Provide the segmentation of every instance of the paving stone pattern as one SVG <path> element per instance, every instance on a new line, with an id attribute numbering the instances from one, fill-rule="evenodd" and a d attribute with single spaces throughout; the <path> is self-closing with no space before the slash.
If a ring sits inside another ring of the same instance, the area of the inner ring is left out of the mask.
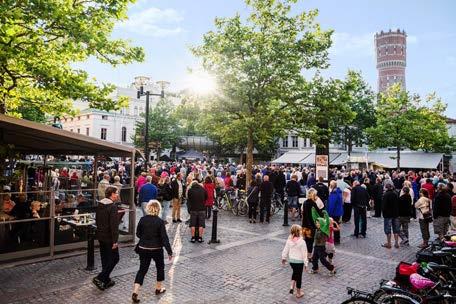
<path id="1" fill-rule="evenodd" d="M 303 283 L 305 296 L 299 300 L 288 294 L 291 272 L 289 265 L 281 266 L 280 257 L 290 227 L 282 227 L 282 218 L 277 215 L 273 217 L 270 224 L 249 224 L 245 217 L 237 217 L 228 212 L 220 211 L 219 227 L 218 234 L 221 244 L 193 244 L 189 242 L 189 228 L 184 224 L 168 224 L 168 233 L 177 257 L 173 264 L 167 263 L 165 285 L 168 291 L 163 295 L 158 297 L 154 295 L 155 267 L 151 266 L 140 295 L 141 303 L 307 303 L 340 303 L 347 298 L 346 291 L 347 286 L 369 291 L 374 289 L 382 278 L 392 278 L 398 261 L 413 261 L 420 240 L 418 223 L 414 221 L 410 224 L 411 246 L 390 250 L 380 247 L 385 240 L 383 232 L 383 219 L 368 218 L 368 233 L 366 239 L 355 239 L 349 236 L 353 231 L 353 223 L 342 224 L 342 244 L 338 246 L 334 261 L 337 271 L 336 276 L 330 277 L 328 271 L 321 266 L 319 274 L 303 274 Z M 102 293 L 91 284 L 91 279 L 99 270 L 91 272 L 85 271 L 85 256 L 83 255 L 41 263 L 19 266 L 12 268 L 0 269 L 0 303 L 131 303 L 131 290 L 139 263 L 131 245 L 120 250 L 121 259 L 112 276 L 117 285 Z M 210 239 L 211 222 L 207 226 L 206 242 Z M 98 251 L 96 265 L 100 265 Z"/>

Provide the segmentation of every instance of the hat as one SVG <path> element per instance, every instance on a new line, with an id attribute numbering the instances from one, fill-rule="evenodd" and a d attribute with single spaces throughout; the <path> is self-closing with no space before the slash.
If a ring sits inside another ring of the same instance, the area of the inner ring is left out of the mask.
<path id="1" fill-rule="evenodd" d="M 165 178 L 169 176 L 169 174 L 165 171 L 163 171 L 160 176 L 161 178 Z"/>

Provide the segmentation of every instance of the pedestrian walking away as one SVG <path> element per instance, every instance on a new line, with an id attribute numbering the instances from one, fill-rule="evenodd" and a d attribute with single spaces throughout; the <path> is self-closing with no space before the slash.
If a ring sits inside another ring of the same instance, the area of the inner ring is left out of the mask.
<path id="1" fill-rule="evenodd" d="M 187 203 L 190 216 L 191 238 L 191 242 L 194 243 L 197 241 L 201 244 L 203 241 L 203 235 L 205 226 L 206 210 L 205 202 L 207 199 L 207 194 L 204 188 L 199 184 L 197 180 L 193 180 L 187 193 L 188 199 Z M 198 227 L 198 238 L 195 237 L 195 232 Z"/>
<path id="2" fill-rule="evenodd" d="M 151 261 L 154 260 L 157 273 L 155 289 L 155 294 L 158 295 L 163 293 L 167 290 L 161 285 L 165 278 L 165 269 L 163 249 L 164 246 L 168 254 L 168 258 L 171 262 L 173 255 L 172 248 L 171 248 L 166 230 L 164 221 L 159 217 L 161 210 L 160 202 L 156 200 L 152 200 L 147 204 L 146 209 L 147 215 L 141 218 L 138 224 L 136 234 L 139 239 L 139 241 L 135 248 L 135 252 L 139 255 L 140 262 L 140 266 L 135 278 L 134 287 L 132 295 L 132 301 L 135 303 L 139 303 L 139 291 L 141 286 L 143 285 L 144 279 L 148 271 Z"/>
<path id="3" fill-rule="evenodd" d="M 101 257 L 102 271 L 93 279 L 93 283 L 101 290 L 114 286 L 115 282 L 109 276 L 119 261 L 118 238 L 118 232 L 119 220 L 117 206 L 113 203 L 118 200 L 118 189 L 112 185 L 105 189 L 105 198 L 100 201 L 96 211 L 96 224 L 97 228 L 96 232 L 96 236 L 99 242 L 100 255 Z"/>
<path id="4" fill-rule="evenodd" d="M 291 284 L 289 292 L 291 294 L 293 294 L 296 288 L 296 297 L 299 298 L 303 297 L 302 286 L 302 278 L 303 270 L 307 270 L 308 265 L 307 248 L 305 243 L 301 236 L 301 226 L 294 224 L 291 228 L 289 237 L 286 242 L 285 246 L 282 252 L 282 264 L 285 265 L 287 259 L 292 269 L 292 275 Z"/>
<path id="5" fill-rule="evenodd" d="M 269 177 L 270 176 L 266 175 L 263 177 L 263 181 L 261 184 L 259 188 L 260 194 L 260 223 L 263 223 L 266 215 L 266 222 L 269 223 L 271 214 L 270 212 L 271 210 L 271 201 L 273 190 L 273 184 L 269 181 Z"/>

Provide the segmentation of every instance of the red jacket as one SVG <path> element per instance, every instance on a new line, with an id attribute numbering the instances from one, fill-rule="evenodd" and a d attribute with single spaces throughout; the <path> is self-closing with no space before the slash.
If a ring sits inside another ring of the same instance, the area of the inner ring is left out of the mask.
<path id="1" fill-rule="evenodd" d="M 423 188 L 427 190 L 428 192 L 429 199 L 432 201 L 434 197 L 435 193 L 435 189 L 432 183 L 426 183 L 428 182 L 424 183 L 421 187 L 423 190 Z"/>
<path id="2" fill-rule="evenodd" d="M 210 207 L 214 205 L 214 195 L 215 187 L 213 183 L 204 183 L 204 188 L 207 194 L 207 198 L 205 202 L 205 206 L 206 206 Z"/>

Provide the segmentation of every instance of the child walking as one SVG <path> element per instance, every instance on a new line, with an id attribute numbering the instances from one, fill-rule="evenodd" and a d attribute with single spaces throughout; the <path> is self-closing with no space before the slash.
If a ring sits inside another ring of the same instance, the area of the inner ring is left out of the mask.
<path id="1" fill-rule="evenodd" d="M 301 226 L 294 224 L 291 228 L 290 235 L 288 238 L 284 248 L 282 252 L 282 264 L 285 265 L 287 259 L 293 271 L 292 276 L 291 284 L 289 293 L 293 295 L 295 287 L 297 290 L 296 295 L 297 299 L 303 297 L 302 286 L 302 276 L 304 268 L 307 272 L 308 261 L 307 254 L 307 249 L 306 244 L 301 235 Z"/>
<path id="2" fill-rule="evenodd" d="M 332 219 L 334 218 L 329 218 L 330 222 L 329 231 L 329 236 L 326 242 L 326 252 L 328 256 L 328 260 L 332 265 L 335 252 L 335 247 L 334 232 L 336 231 L 340 231 L 340 227 L 337 222 Z"/>
<path id="3" fill-rule="evenodd" d="M 316 229 L 314 241 L 314 247 L 312 261 L 312 270 L 309 272 L 313 274 L 318 273 L 319 269 L 318 262 L 319 261 L 329 270 L 331 275 L 333 275 L 336 273 L 335 268 L 327 259 L 326 247 L 326 243 L 329 237 L 330 225 L 330 219 L 326 211 L 323 211 L 325 218 L 319 218 L 317 212 L 313 207 L 312 212 L 312 216 L 315 221 Z"/>

